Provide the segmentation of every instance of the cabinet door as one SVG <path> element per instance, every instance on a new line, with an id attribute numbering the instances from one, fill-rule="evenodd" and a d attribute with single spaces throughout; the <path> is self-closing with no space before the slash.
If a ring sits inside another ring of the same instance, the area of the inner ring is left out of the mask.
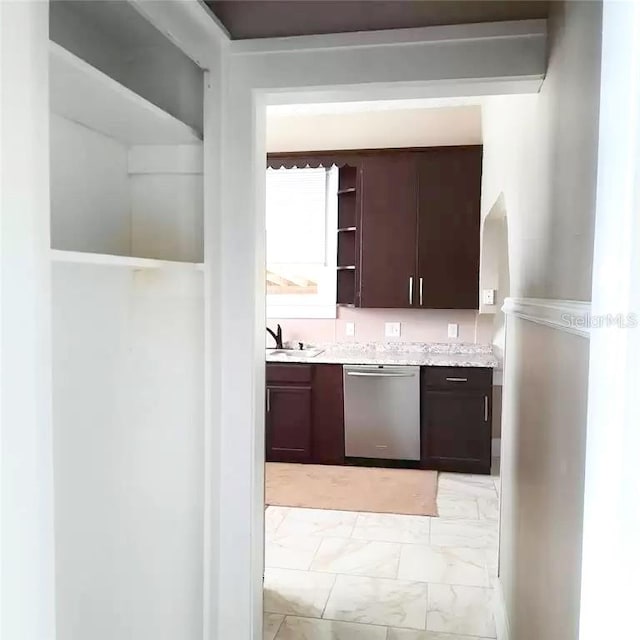
<path id="1" fill-rule="evenodd" d="M 313 463 L 339 465 L 344 464 L 345 447 L 344 432 L 343 372 L 342 365 L 319 364 L 314 366 L 313 397 L 313 414 L 312 459 Z"/>
<path id="2" fill-rule="evenodd" d="M 312 393 L 311 386 L 275 385 L 268 385 L 267 389 L 266 408 L 266 461 L 295 462 L 308 462 L 311 454 Z"/>
<path id="3" fill-rule="evenodd" d="M 421 432 L 422 464 L 425 468 L 472 473 L 490 473 L 491 463 L 491 410 L 489 394 L 481 391 L 445 390 L 423 389 L 421 400 L 422 426 Z"/>
<path id="4" fill-rule="evenodd" d="M 416 252 L 416 214 L 417 181 L 415 159 L 412 153 L 390 153 L 365 157 L 362 167 L 362 203 L 360 273 L 360 306 L 372 308 L 403 308 L 412 307 L 415 300 Z M 413 278 L 413 294 L 409 292 L 410 278 Z"/>
<path id="5" fill-rule="evenodd" d="M 437 148 L 417 153 L 418 179 L 418 238 L 417 305 L 426 308 L 461 309 L 477 309 L 479 304 L 480 203 L 482 147 Z"/>

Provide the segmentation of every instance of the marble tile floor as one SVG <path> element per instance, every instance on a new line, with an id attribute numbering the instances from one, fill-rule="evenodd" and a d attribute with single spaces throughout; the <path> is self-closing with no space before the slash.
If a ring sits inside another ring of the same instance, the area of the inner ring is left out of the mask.
<path id="1" fill-rule="evenodd" d="M 482 640 L 496 637 L 492 611 L 492 582 L 497 570 L 499 477 L 440 473 L 438 488 L 439 518 L 276 507 L 268 507 L 266 513 L 264 619 L 264 640 Z"/>

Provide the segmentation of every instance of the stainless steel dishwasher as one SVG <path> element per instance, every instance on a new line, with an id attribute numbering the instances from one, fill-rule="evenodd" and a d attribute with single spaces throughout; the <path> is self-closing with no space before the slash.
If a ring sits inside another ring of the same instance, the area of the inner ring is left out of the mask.
<path id="1" fill-rule="evenodd" d="M 349 457 L 415 461 L 420 459 L 420 366 L 363 365 L 345 366 L 343 366 L 345 434 L 345 455 Z"/>

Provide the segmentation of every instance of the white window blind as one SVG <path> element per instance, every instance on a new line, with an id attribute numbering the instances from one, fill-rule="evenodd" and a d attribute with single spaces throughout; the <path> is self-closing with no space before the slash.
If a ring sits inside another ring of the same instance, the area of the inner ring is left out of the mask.
<path id="1" fill-rule="evenodd" d="M 267 264 L 293 264 L 325 265 L 327 261 L 326 249 L 327 172 L 324 168 L 280 169 L 267 171 L 266 200 Z"/>
<path id="2" fill-rule="evenodd" d="M 336 317 L 337 199 L 338 170 L 334 167 L 330 169 L 268 169 L 266 173 L 266 230 L 267 258 L 266 262 L 267 316 L 277 318 Z"/>

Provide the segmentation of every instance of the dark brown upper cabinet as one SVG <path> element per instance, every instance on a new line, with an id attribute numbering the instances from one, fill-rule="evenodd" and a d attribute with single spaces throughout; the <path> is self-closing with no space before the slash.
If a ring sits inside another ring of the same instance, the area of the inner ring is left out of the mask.
<path id="1" fill-rule="evenodd" d="M 364 158 L 362 165 L 362 219 L 360 279 L 360 307 L 376 308 L 478 309 L 479 298 L 480 202 L 482 147 L 438 147 L 406 153 L 394 151 Z"/>
<path id="2" fill-rule="evenodd" d="M 416 266 L 417 210 L 416 204 L 417 182 L 415 154 L 394 152 L 374 155 L 364 158 L 362 168 L 362 198 L 360 284 L 360 306 L 371 308 L 404 308 L 412 306 L 415 301 L 415 287 L 411 285 L 415 279 Z"/>
<path id="3" fill-rule="evenodd" d="M 336 151 L 268 155 L 268 165 L 274 167 L 339 165 L 338 222 L 337 303 L 356 307 L 377 308 L 476 309 L 479 303 L 480 214 L 482 146 L 458 146 L 411 149 Z"/>
<path id="4" fill-rule="evenodd" d="M 414 306 L 435 309 L 478 309 L 479 298 L 480 207 L 482 147 L 450 147 L 426 150 L 416 155 L 418 182 L 417 203 L 418 217 L 417 248 L 417 268 L 416 272 L 418 295 L 414 300 Z"/>

